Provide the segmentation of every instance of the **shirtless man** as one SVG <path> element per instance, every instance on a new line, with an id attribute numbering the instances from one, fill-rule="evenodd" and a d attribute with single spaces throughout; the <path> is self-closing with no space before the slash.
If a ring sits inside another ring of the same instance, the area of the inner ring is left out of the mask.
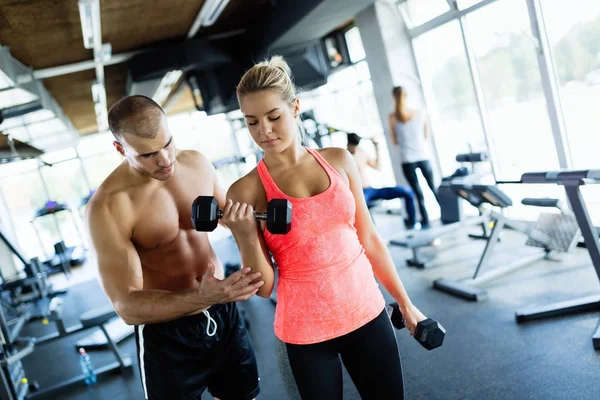
<path id="1" fill-rule="evenodd" d="M 378 142 L 374 139 L 370 139 L 375 147 L 375 158 L 371 157 L 366 151 L 359 147 L 361 137 L 354 133 L 347 133 L 347 149 L 353 156 L 356 162 L 362 183 L 365 200 L 368 206 L 373 201 L 380 199 L 388 200 L 398 198 L 404 199 L 408 217 L 405 221 L 406 228 L 410 229 L 414 228 L 416 220 L 416 215 L 413 190 L 408 187 L 400 186 L 378 188 L 373 188 L 369 180 L 367 172 L 367 166 L 378 170 L 380 166 Z"/>
<path id="2" fill-rule="evenodd" d="M 143 96 L 132 96 L 121 99 L 109 110 L 109 126 L 115 138 L 114 147 L 127 159 L 111 173 L 98 189 L 86 209 L 86 223 L 97 258 L 101 283 L 116 311 L 126 324 L 135 326 L 142 384 L 146 399 L 197 399 L 207 388 L 215 398 L 243 400 L 255 398 L 259 392 L 259 380 L 256 362 L 251 343 L 234 302 L 249 299 L 263 284 L 258 273 L 249 274 L 250 268 L 245 268 L 224 279 L 223 267 L 211 246 L 206 232 L 197 232 L 192 228 L 191 209 L 193 201 L 197 195 L 215 196 L 221 208 L 225 205 L 224 191 L 219 187 L 212 164 L 197 151 L 177 151 L 163 111 L 153 100 Z"/>

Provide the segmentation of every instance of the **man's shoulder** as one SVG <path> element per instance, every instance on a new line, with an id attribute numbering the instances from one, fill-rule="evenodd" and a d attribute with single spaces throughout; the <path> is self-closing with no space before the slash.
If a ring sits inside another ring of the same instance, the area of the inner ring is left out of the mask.
<path id="1" fill-rule="evenodd" d="M 193 150 L 179 150 L 177 158 L 180 163 L 194 167 L 202 167 L 211 164 L 207 157 L 199 151 Z"/>
<path id="2" fill-rule="evenodd" d="M 114 213 L 120 209 L 124 208 L 129 201 L 130 197 L 125 185 L 110 185 L 105 183 L 99 186 L 87 204 L 85 209 L 87 217 L 92 217 L 100 214 L 106 217 L 107 216 Z"/>

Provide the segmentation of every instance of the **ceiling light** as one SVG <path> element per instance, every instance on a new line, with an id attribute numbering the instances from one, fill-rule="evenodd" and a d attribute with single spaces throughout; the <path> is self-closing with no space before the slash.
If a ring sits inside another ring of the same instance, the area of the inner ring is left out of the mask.
<path id="1" fill-rule="evenodd" d="M 80 17 L 82 30 L 84 46 L 87 49 L 93 49 L 97 46 L 99 50 L 102 44 L 101 37 L 98 37 L 100 32 L 100 9 L 98 0 L 80 0 L 78 4 L 79 6 Z"/>

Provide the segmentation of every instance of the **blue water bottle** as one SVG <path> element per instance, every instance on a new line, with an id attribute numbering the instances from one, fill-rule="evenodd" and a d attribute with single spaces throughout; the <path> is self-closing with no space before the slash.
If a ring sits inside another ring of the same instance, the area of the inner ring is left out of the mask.
<path id="1" fill-rule="evenodd" d="M 86 353 L 85 349 L 81 348 L 79 349 L 80 357 L 80 366 L 82 371 L 85 378 L 85 383 L 89 386 L 93 385 L 97 381 L 97 377 L 94 371 L 90 358 Z"/>

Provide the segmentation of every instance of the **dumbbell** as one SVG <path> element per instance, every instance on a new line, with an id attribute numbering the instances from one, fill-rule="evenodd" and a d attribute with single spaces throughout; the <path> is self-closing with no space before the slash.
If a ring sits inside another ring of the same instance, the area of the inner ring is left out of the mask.
<path id="1" fill-rule="evenodd" d="M 268 203 L 267 212 L 254 212 L 255 218 L 259 220 L 266 220 L 269 232 L 273 234 L 286 234 L 291 230 L 292 212 L 292 204 L 286 199 L 273 199 Z M 223 215 L 222 210 L 218 209 L 218 201 L 212 196 L 198 196 L 194 201 L 192 207 L 192 224 L 195 230 L 200 231 L 212 231 L 217 227 L 218 221 Z"/>
<path id="2" fill-rule="evenodd" d="M 429 318 L 418 323 L 415 332 L 414 337 L 422 346 L 428 350 L 431 350 L 441 346 L 446 332 L 445 328 L 438 322 L 430 318 Z M 405 328 L 405 322 L 397 303 L 388 304 L 388 313 L 395 328 L 400 329 L 398 330 Z"/>

